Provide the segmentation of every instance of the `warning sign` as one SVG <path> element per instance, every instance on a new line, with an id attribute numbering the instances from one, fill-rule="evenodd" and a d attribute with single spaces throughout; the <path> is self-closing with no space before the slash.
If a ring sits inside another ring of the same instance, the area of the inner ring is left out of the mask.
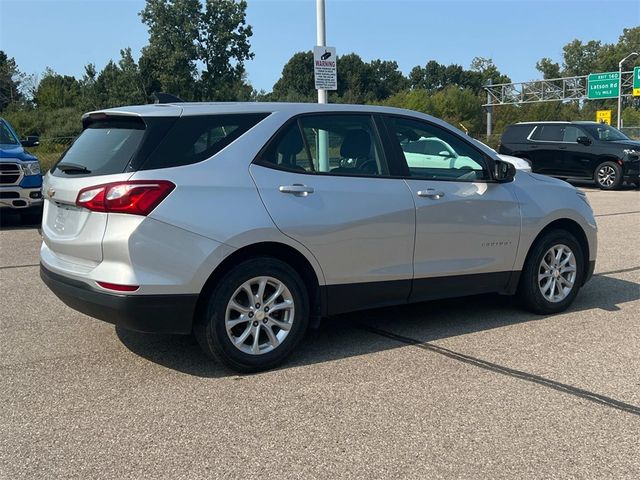
<path id="1" fill-rule="evenodd" d="M 336 48 L 334 47 L 314 46 L 314 66 L 315 88 L 319 90 L 337 90 L 337 76 L 336 53 Z"/>

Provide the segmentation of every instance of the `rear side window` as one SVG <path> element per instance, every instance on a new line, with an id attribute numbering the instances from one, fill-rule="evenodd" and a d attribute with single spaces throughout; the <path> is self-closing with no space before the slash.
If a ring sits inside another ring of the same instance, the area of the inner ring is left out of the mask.
<path id="1" fill-rule="evenodd" d="M 106 175 L 124 172 L 134 155 L 140 147 L 145 133 L 146 126 L 140 118 L 134 117 L 124 117 L 116 119 L 108 119 L 95 121 L 88 126 L 63 155 L 52 171 L 57 175 Z"/>
<path id="2" fill-rule="evenodd" d="M 503 134 L 501 139 L 501 143 L 524 143 L 526 139 L 529 135 L 534 127 L 533 125 L 514 125 L 508 127 Z"/>
<path id="3" fill-rule="evenodd" d="M 200 162 L 216 154 L 242 135 L 266 117 L 268 113 L 246 114 L 191 116 L 180 117 L 158 146 L 142 164 L 139 170 L 146 170 L 181 166 Z"/>
<path id="4" fill-rule="evenodd" d="M 531 138 L 534 140 L 541 141 L 562 142 L 564 138 L 564 133 L 566 126 L 562 124 L 560 125 L 542 125 L 537 127 Z"/>

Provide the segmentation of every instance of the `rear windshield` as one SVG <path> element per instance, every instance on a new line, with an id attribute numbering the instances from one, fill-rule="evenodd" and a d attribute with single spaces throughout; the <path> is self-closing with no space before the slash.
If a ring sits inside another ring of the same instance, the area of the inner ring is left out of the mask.
<path id="1" fill-rule="evenodd" d="M 106 175 L 134 171 L 174 167 L 196 163 L 211 157 L 227 146 L 269 114 L 235 114 L 225 115 L 189 116 L 178 118 L 151 117 L 144 119 L 137 117 L 113 117 L 95 121 L 89 124 L 60 159 L 52 171 L 55 176 L 87 176 Z"/>
<path id="2" fill-rule="evenodd" d="M 133 117 L 124 119 L 112 119 L 93 122 L 80 135 L 63 155 L 55 167 L 55 173 L 68 175 L 106 175 L 124 172 L 134 155 L 139 149 L 145 134 L 145 124 L 141 119 Z"/>

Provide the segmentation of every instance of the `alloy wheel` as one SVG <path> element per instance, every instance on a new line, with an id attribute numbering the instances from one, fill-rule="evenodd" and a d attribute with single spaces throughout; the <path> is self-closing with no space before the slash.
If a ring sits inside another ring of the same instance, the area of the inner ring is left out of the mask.
<path id="1" fill-rule="evenodd" d="M 616 171 L 612 166 L 608 165 L 604 165 L 598 169 L 597 175 L 597 179 L 599 184 L 605 187 L 610 187 L 615 184 L 616 178 Z"/>
<path id="2" fill-rule="evenodd" d="M 261 276 L 250 279 L 237 288 L 228 302 L 225 315 L 225 328 L 228 336 L 234 346 L 242 352 L 253 355 L 260 355 L 274 350 L 280 346 L 291 330 L 295 315 L 295 304 L 292 294 L 285 284 L 275 278 L 267 276 Z"/>
<path id="3" fill-rule="evenodd" d="M 540 291 L 546 300 L 554 303 L 561 302 L 570 294 L 574 287 L 577 269 L 576 264 L 576 258 L 572 250 L 567 246 L 563 244 L 557 244 L 549 249 L 542 258 L 538 270 L 538 286 Z"/>

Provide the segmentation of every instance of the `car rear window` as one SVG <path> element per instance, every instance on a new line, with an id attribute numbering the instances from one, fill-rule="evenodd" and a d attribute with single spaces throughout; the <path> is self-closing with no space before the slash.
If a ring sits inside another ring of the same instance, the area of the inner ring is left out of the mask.
<path id="1" fill-rule="evenodd" d="M 88 120 L 88 124 L 80 135 L 52 169 L 52 173 L 57 176 L 93 176 L 181 166 L 196 163 L 211 157 L 234 141 L 268 115 L 269 114 L 244 114 L 188 116 L 178 118 L 152 117 L 147 118 L 133 117 L 103 117 L 97 120 Z"/>
<path id="2" fill-rule="evenodd" d="M 144 122 L 139 117 L 119 117 L 94 121 L 90 123 L 62 156 L 52 170 L 55 175 L 71 176 L 106 175 L 124 172 L 134 155 L 141 146 L 146 127 Z"/>

